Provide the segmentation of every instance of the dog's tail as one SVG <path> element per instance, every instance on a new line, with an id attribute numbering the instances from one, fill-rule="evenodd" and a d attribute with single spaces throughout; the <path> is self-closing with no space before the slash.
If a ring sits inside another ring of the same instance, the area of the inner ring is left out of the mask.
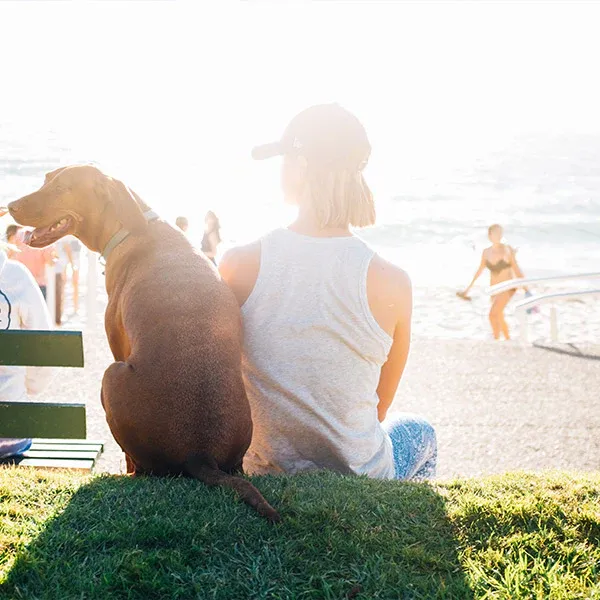
<path id="1" fill-rule="evenodd" d="M 220 470 L 214 460 L 199 456 L 195 456 L 190 458 L 185 462 L 184 467 L 185 472 L 191 476 L 201 481 L 206 485 L 211 486 L 220 486 L 230 488 L 237 492 L 241 499 L 257 511 L 259 515 L 263 516 L 272 522 L 278 522 L 282 519 L 279 514 L 264 498 L 257 488 L 252 485 L 249 481 L 240 477 L 228 474 Z"/>

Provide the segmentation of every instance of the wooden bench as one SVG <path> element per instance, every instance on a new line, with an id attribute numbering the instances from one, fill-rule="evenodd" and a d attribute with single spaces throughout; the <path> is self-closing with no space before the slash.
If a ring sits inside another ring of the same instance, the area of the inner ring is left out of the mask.
<path id="1" fill-rule="evenodd" d="M 31 467 L 89 469 L 93 467 L 103 448 L 103 442 L 86 439 L 86 416 L 84 404 L 51 403 L 43 402 L 0 402 L 0 438 L 34 438 L 31 448 L 20 456 L 0 459 L 0 464 L 12 464 Z M 0 365 L 10 366 L 63 367 L 84 367 L 82 333 L 74 331 L 50 331 L 6 330 L 0 332 Z"/>

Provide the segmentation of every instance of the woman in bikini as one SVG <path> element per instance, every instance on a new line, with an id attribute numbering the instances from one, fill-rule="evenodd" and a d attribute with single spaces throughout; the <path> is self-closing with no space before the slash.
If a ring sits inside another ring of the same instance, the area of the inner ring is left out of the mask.
<path id="1" fill-rule="evenodd" d="M 470 300 L 468 293 L 477 280 L 487 267 L 490 272 L 490 285 L 495 285 L 517 277 L 522 279 L 524 276 L 516 260 L 514 250 L 509 246 L 502 243 L 503 229 L 499 224 L 493 224 L 488 229 L 488 236 L 492 245 L 483 251 L 480 265 L 468 287 L 463 291 L 458 293 L 459 297 Z M 504 309 L 515 293 L 517 288 L 513 288 L 492 297 L 492 303 L 489 314 L 489 318 L 495 340 L 500 339 L 500 334 L 503 334 L 506 341 L 510 339 L 508 327 L 504 317 Z"/>

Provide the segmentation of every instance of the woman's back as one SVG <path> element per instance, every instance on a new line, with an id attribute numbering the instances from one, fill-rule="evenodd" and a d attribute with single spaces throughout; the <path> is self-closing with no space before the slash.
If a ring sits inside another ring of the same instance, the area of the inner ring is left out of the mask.
<path id="1" fill-rule="evenodd" d="M 244 371 L 246 386 L 252 409 L 254 428 L 253 440 L 245 461 L 245 468 L 250 472 L 290 472 L 318 468 L 328 468 L 343 472 L 367 473 L 373 477 L 394 477 L 394 469 L 391 444 L 377 417 L 377 384 L 393 340 L 380 326 L 371 313 L 367 297 L 367 275 L 374 253 L 364 242 L 355 236 L 318 238 L 301 235 L 285 228 L 273 232 L 261 240 L 260 268 L 254 289 L 242 307 L 245 334 Z"/>

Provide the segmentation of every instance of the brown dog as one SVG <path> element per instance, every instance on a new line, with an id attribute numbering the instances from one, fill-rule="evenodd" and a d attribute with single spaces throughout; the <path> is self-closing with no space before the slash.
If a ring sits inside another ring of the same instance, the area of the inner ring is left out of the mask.
<path id="1" fill-rule="evenodd" d="M 110 430 L 126 455 L 128 473 L 167 474 L 187 474 L 209 484 L 231 487 L 260 514 L 276 522 L 280 517 L 251 483 L 233 474 L 241 471 L 243 457 L 251 441 L 252 425 L 250 410 L 241 375 L 241 317 L 235 298 L 206 258 L 194 250 L 183 234 L 158 219 L 147 220 L 148 207 L 120 181 L 110 178 L 91 165 L 79 165 L 59 169 L 47 175 L 44 185 L 37 191 L 10 204 L 8 208 L 13 218 L 23 225 L 36 227 L 27 242 L 34 247 L 45 247 L 68 234 L 76 235 L 90 250 L 106 253 L 106 286 L 109 298 L 105 319 L 106 332 L 115 361 L 104 373 L 101 396 Z"/>

